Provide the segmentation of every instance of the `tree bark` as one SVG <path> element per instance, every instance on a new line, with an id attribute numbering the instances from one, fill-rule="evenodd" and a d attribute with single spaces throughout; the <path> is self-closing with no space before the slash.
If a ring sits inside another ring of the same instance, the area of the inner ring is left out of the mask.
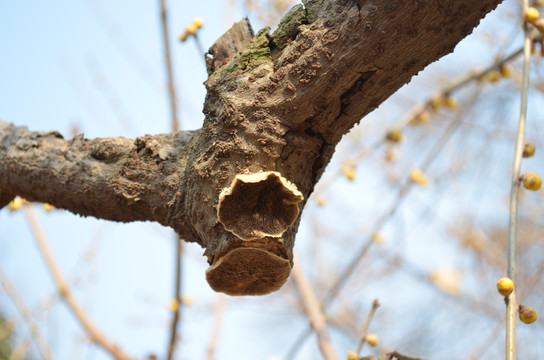
<path id="1" fill-rule="evenodd" d="M 134 140 L 122 138 L 86 139 L 81 135 L 66 141 L 57 132 L 40 133 L 0 122 L 0 207 L 5 206 L 16 194 L 30 201 L 46 202 L 81 215 L 117 221 L 156 221 L 175 230 L 186 241 L 197 242 L 204 248 L 210 264 L 206 279 L 215 290 L 234 295 L 265 294 L 278 289 L 285 282 L 292 266 L 294 239 L 303 206 L 333 154 L 336 145 L 344 134 L 426 66 L 452 51 L 457 43 L 470 33 L 483 17 L 499 4 L 500 0 L 457 0 L 435 1 L 413 0 L 384 1 L 376 0 L 308 0 L 290 10 L 274 33 L 265 28 L 255 35 L 246 19 L 236 24 L 211 47 L 206 57 L 209 76 L 206 82 L 207 94 L 204 106 L 205 120 L 201 130 L 140 137 Z"/>

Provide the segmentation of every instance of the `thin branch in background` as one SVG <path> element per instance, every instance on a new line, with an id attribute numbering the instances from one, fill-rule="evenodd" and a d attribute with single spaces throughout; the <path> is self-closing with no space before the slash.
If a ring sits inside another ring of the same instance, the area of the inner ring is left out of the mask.
<path id="1" fill-rule="evenodd" d="M 330 341 L 326 323 L 326 319 L 316 295 L 313 290 L 299 263 L 298 258 L 295 258 L 292 272 L 293 280 L 299 290 L 301 296 L 312 327 L 316 332 L 320 350 L 323 356 L 327 360 L 336 360 L 338 357 Z"/>
<path id="2" fill-rule="evenodd" d="M 178 117 L 176 87 L 174 81 L 173 67 L 170 46 L 170 39 L 168 23 L 168 13 L 166 0 L 160 0 L 161 17 L 162 31 L 164 47 L 164 57 L 168 80 L 168 88 L 171 111 L 171 128 L 174 133 L 180 130 L 180 123 Z M 172 319 L 170 337 L 168 348 L 168 360 L 173 358 L 176 348 L 178 325 L 181 315 L 181 287 L 183 248 L 182 239 L 176 235 L 176 248 L 175 271 L 175 279 L 174 300 L 176 305 L 172 309 L 174 314 Z"/>
<path id="3" fill-rule="evenodd" d="M 477 94 L 471 98 L 471 103 L 465 107 L 466 110 L 458 115 L 455 120 L 450 122 L 448 126 L 442 135 L 436 142 L 423 161 L 421 168 L 424 173 L 445 147 L 446 143 L 450 140 L 457 129 L 461 124 L 464 117 L 469 108 L 477 101 L 480 93 L 479 88 Z M 371 236 L 355 257 L 350 262 L 343 272 L 332 285 L 323 304 L 326 311 L 351 276 L 360 262 L 365 256 L 375 242 Z M 378 233 L 396 213 L 415 184 L 408 179 L 401 185 L 396 198 L 393 202 L 391 208 L 377 221 L 371 234 Z M 287 353 L 286 359 L 294 359 L 295 355 L 312 331 L 311 327 L 300 335 Z"/>
<path id="4" fill-rule="evenodd" d="M 40 334 L 38 324 L 33 319 L 30 312 L 23 299 L 9 279 L 2 267 L 0 267 L 0 282 L 6 293 L 17 309 L 30 331 L 32 338 L 38 349 L 43 359 L 49 360 L 54 358 L 47 343 Z"/>
<path id="5" fill-rule="evenodd" d="M 198 38 L 198 34 L 195 34 L 194 38 L 198 53 L 199 53 L 199 57 L 203 59 L 204 65 L 206 70 L 206 63 L 205 52 L 199 37 Z"/>
<path id="6" fill-rule="evenodd" d="M 386 357 L 387 360 L 395 360 L 393 359 L 402 360 L 423 360 L 423 359 L 411 357 L 406 356 L 401 354 L 396 351 L 394 351 L 392 352 L 387 354 Z"/>
<path id="7" fill-rule="evenodd" d="M 199 30 L 203 27 L 204 23 L 204 19 L 201 17 L 196 17 L 190 25 L 188 25 L 184 32 L 180 33 L 179 40 L 182 42 L 186 42 L 189 37 L 194 37 L 196 47 L 200 58 L 203 60 L 204 68 L 207 69 L 206 57 L 206 53 L 198 36 Z"/>
<path id="8" fill-rule="evenodd" d="M 522 81 L 521 88 L 521 100 L 519 121 L 512 175 L 509 226 L 507 259 L 508 257 L 507 276 L 516 283 L 516 249 L 518 217 L 518 203 L 520 184 L 520 179 L 521 163 L 523 152 L 527 110 L 531 51 L 532 43 L 531 30 L 525 21 L 523 24 L 524 36 Z M 516 298 L 516 289 L 507 297 L 506 328 L 506 360 L 516 360 L 516 329 L 518 308 L 518 304 Z M 522 13 L 524 15 L 529 6 L 529 0 L 522 0 Z"/>
<path id="9" fill-rule="evenodd" d="M 31 342 L 27 338 L 20 340 L 13 349 L 12 353 L 10 355 L 9 360 L 24 360 L 30 350 Z"/>
<path id="10" fill-rule="evenodd" d="M 422 172 L 425 172 L 442 151 L 449 140 L 450 140 L 462 121 L 464 114 L 459 114 L 454 121 L 450 122 L 448 126 L 442 135 L 436 142 L 423 161 L 421 168 Z M 331 288 L 325 301 L 325 307 L 329 305 L 339 293 L 349 277 L 353 274 L 357 265 L 366 254 L 370 248 L 375 242 L 371 237 L 355 258 L 350 263 Z M 393 204 L 389 211 L 384 214 L 377 222 L 371 234 L 374 234 L 380 231 L 385 225 L 396 213 L 406 198 L 412 188 L 415 184 L 408 179 L 401 187 Z M 472 98 L 472 103 L 476 102 L 477 96 Z M 471 106 L 470 104 L 467 109 Z"/>
<path id="11" fill-rule="evenodd" d="M 368 333 L 368 329 L 375 313 L 378 308 L 380 305 L 379 301 L 376 298 L 373 302 L 372 307 L 368 314 L 367 319 L 361 330 L 361 336 L 358 347 L 356 352 L 359 357 L 360 355 L 363 347 L 366 340 L 366 337 Z"/>
<path id="12" fill-rule="evenodd" d="M 503 330 L 503 326 L 499 323 L 494 332 L 490 334 L 488 338 L 478 349 L 473 352 L 475 353 L 467 358 L 473 360 L 482 358 L 485 354 L 491 347 L 494 342 L 498 340 L 500 334 Z M 524 287 L 527 294 L 522 294 L 521 292 L 517 292 L 516 295 L 517 300 L 519 299 L 518 303 L 523 303 L 523 299 L 526 297 L 529 292 L 534 290 L 534 288 L 540 281 L 544 272 L 544 263 L 541 263 L 540 267 L 535 271 L 533 275 L 525 285 Z"/>
<path id="13" fill-rule="evenodd" d="M 0 324 L 0 343 L 9 336 L 16 331 L 17 327 L 15 320 L 3 320 Z"/>
<path id="14" fill-rule="evenodd" d="M 88 6 L 92 13 L 97 19 L 99 23 L 107 33 L 115 46 L 114 47 L 135 70 L 146 83 L 155 90 L 162 89 L 157 80 L 156 70 L 145 58 L 142 52 L 140 52 L 141 46 L 133 44 L 133 40 L 138 38 L 131 36 L 127 36 L 123 29 L 116 20 L 116 17 L 111 14 L 101 1 L 95 0 L 87 0 L 83 2 Z"/>
<path id="15" fill-rule="evenodd" d="M 212 334 L 208 348 L 207 360 L 215 360 L 215 353 L 219 340 L 223 321 L 225 306 L 226 308 L 227 298 L 223 294 L 219 294 L 215 305 L 213 310 L 214 316 L 215 321 L 213 327 Z"/>
<path id="16" fill-rule="evenodd" d="M 173 357 L 176 349 L 177 333 L 177 329 L 181 314 L 182 297 L 181 292 L 182 267 L 183 251 L 183 241 L 180 237 L 176 235 L 176 248 L 175 271 L 175 284 L 174 293 L 175 297 L 174 301 L 174 305 L 171 309 L 173 313 L 173 319 L 172 319 L 170 336 L 168 352 L 168 359 L 171 360 Z"/>
<path id="17" fill-rule="evenodd" d="M 174 78 L 172 60 L 170 46 L 170 38 L 168 24 L 168 12 L 166 4 L 166 0 L 160 0 L 161 16 L 162 31 L 164 47 L 164 56 L 165 64 L 167 72 L 168 82 L 169 99 L 170 103 L 172 120 L 172 125 L 171 127 L 173 132 L 179 131 L 180 127 L 178 116 L 177 107 L 177 100 L 176 87 L 174 82 Z"/>
<path id="18" fill-rule="evenodd" d="M 369 250 L 369 249 L 375 242 L 372 236 L 365 244 L 356 257 L 352 259 L 348 266 L 338 278 L 331 288 L 324 303 L 327 308 L 329 306 L 345 284 L 348 279 L 353 273 L 359 263 Z M 464 114 L 460 113 L 455 119 L 449 123 L 447 128 L 435 143 L 424 159 L 420 168 L 424 174 L 426 171 L 442 151 L 447 143 L 451 138 L 462 122 Z M 410 190 L 416 185 L 408 178 L 401 186 L 391 208 L 377 221 L 372 234 L 378 233 L 385 225 L 396 213 L 410 192 Z M 477 96 L 472 98 L 472 103 L 476 102 Z M 471 108 L 469 104 L 466 108 Z"/>
<path id="19" fill-rule="evenodd" d="M 68 284 L 63 275 L 59 267 L 43 231 L 34 213 L 32 206 L 26 206 L 24 210 L 35 240 L 57 287 L 59 293 L 83 328 L 91 341 L 101 347 L 117 360 L 131 360 L 132 358 L 126 354 L 115 344 L 108 339 L 92 322 L 75 298 L 69 288 Z"/>

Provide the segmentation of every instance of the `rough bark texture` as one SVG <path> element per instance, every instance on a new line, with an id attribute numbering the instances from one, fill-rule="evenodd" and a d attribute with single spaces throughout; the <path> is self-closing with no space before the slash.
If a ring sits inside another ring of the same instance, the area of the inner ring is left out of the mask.
<path id="1" fill-rule="evenodd" d="M 298 221 L 282 214 L 282 207 L 298 216 L 343 135 L 363 117 L 378 106 L 426 66 L 450 52 L 501 0 L 393 1 L 315 0 L 293 7 L 272 35 L 266 28 L 254 35 L 247 20 L 242 20 L 216 42 L 207 55 L 208 79 L 205 83 L 208 91 L 204 106 L 205 122 L 201 130 L 143 137 L 132 140 L 120 138 L 87 140 L 80 136 L 65 141 L 58 133 L 37 133 L 0 122 L 0 208 L 17 194 L 29 200 L 46 202 L 82 215 L 118 221 L 152 220 L 173 228 L 187 241 L 196 242 L 203 246 L 211 266 L 207 273 L 208 282 L 216 290 L 236 295 L 269 293 L 281 287 L 289 273 L 293 257 L 292 252 Z M 267 180 L 235 183 L 237 175 L 257 176 Z M 218 219 L 218 211 L 222 206 L 226 225 Z M 222 204 L 226 194 L 235 197 Z M 258 175 L 263 172 L 274 175 L 270 177 Z M 248 207 L 243 212 L 238 204 Z M 293 212 L 293 203 L 300 208 Z"/>

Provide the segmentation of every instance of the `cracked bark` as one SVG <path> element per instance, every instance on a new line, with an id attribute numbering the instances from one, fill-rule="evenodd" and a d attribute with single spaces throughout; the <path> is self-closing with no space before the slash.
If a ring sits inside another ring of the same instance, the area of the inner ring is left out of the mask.
<path id="1" fill-rule="evenodd" d="M 140 137 L 134 140 L 122 138 L 86 139 L 81 135 L 66 141 L 57 132 L 38 133 L 0 121 L 0 207 L 5 206 L 16 194 L 30 201 L 46 202 L 78 214 L 116 221 L 154 221 L 172 228 L 185 240 L 200 243 L 211 266 L 207 273 L 208 282 L 215 290 L 235 295 L 265 294 L 278 289 L 285 281 L 292 265 L 294 240 L 303 207 L 333 154 L 336 145 L 344 134 L 426 66 L 452 51 L 457 43 L 471 32 L 483 17 L 502 1 L 498 0 L 397 1 L 315 0 L 294 7 L 273 34 L 266 29 L 255 35 L 246 19 L 237 23 L 210 48 L 206 61 L 209 75 L 204 110 L 206 117 L 202 128 L 196 131 Z M 237 175 L 262 177 L 263 172 L 276 175 L 252 183 L 234 182 Z M 228 207 L 218 204 L 227 192 L 231 196 Z M 225 218 L 229 225 L 224 225 L 217 217 L 221 207 Z M 242 201 L 246 201 L 245 217 L 240 217 Z M 287 206 L 291 209 L 286 219 L 281 209 Z M 249 220 L 236 224 L 237 217 Z M 281 186 L 290 183 L 292 188 Z"/>

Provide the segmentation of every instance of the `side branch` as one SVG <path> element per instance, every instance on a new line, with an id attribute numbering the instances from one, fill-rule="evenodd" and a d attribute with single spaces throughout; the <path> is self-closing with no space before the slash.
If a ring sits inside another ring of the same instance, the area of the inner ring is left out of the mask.
<path id="1" fill-rule="evenodd" d="M 184 155 L 194 133 L 178 132 L 172 134 L 140 137 L 135 140 L 123 138 L 110 138 L 89 140 L 80 135 L 70 140 L 66 140 L 57 132 L 40 133 L 0 122 L 0 188 L 2 193 L 18 195 L 30 201 L 46 202 L 80 215 L 123 222 L 153 220 L 181 232 L 183 227 L 173 221 L 173 214 L 183 197 L 182 177 L 185 165 Z"/>

